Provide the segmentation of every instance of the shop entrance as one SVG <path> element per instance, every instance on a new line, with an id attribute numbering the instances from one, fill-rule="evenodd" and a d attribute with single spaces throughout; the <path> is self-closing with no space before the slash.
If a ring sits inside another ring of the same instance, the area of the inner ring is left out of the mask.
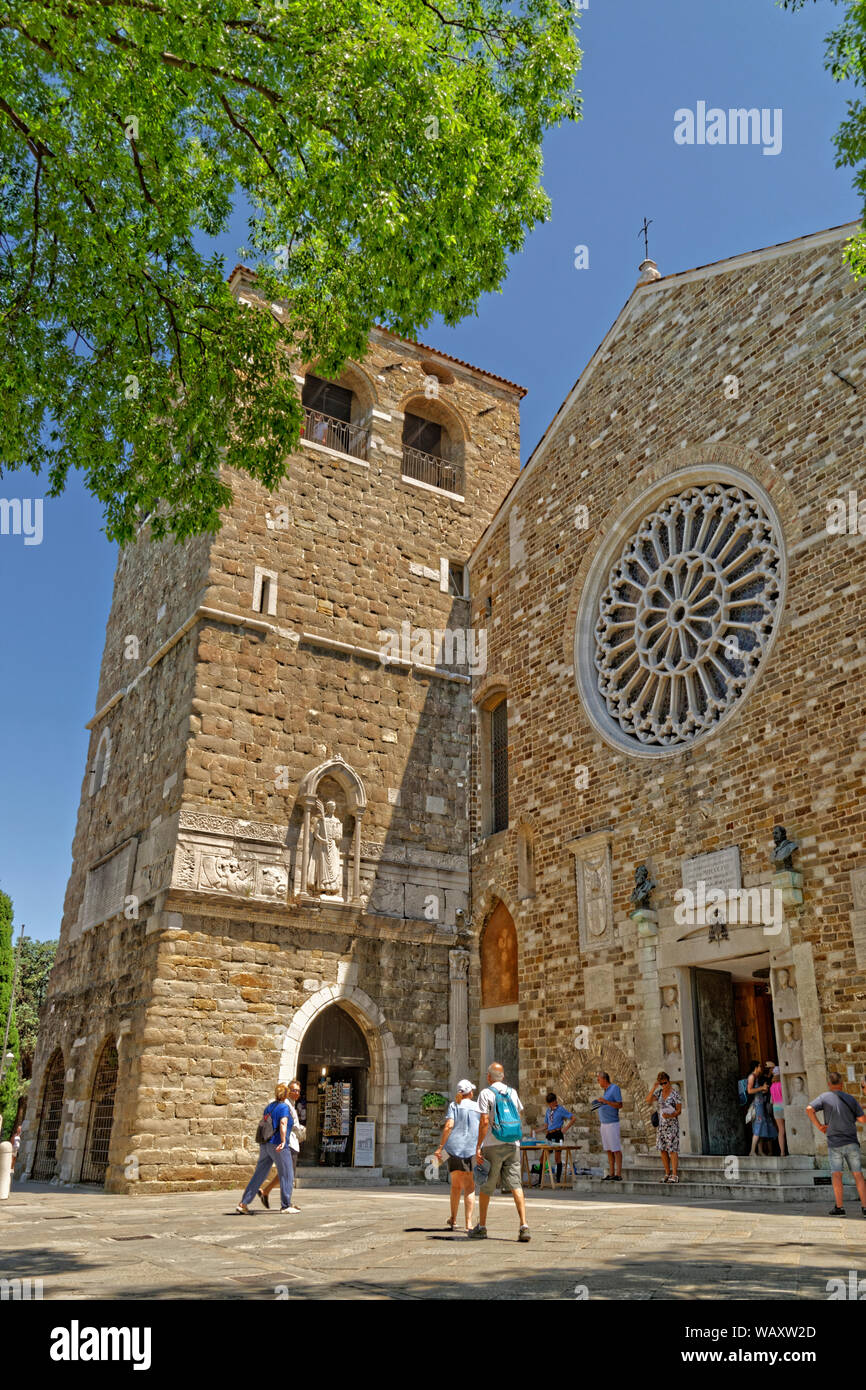
<path id="1" fill-rule="evenodd" d="M 728 970 L 693 968 L 691 972 L 694 1035 L 698 1085 L 701 1153 L 722 1155 L 737 1154 L 748 1151 L 750 1137 L 745 1121 L 745 1111 L 738 1099 L 738 1080 L 748 1074 L 754 1060 L 779 1062 L 768 979 L 769 969 L 754 957 L 743 963 L 731 962 Z"/>
<path id="2" fill-rule="evenodd" d="M 306 1108 L 307 1138 L 300 1149 L 299 1165 L 351 1166 L 352 1161 L 353 1130 L 355 1117 L 366 1113 L 368 1076 L 370 1067 L 370 1054 L 361 1030 L 348 1013 L 336 1003 L 321 1012 L 313 1021 L 303 1039 L 299 1056 L 298 1077 L 301 1087 L 301 1099 Z"/>

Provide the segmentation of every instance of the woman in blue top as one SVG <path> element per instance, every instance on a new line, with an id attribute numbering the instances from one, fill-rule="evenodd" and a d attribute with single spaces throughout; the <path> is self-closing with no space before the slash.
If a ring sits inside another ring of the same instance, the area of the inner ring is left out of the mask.
<path id="1" fill-rule="evenodd" d="M 464 1200 L 466 1231 L 471 1229 L 475 1202 L 473 1164 L 477 1145 L 480 1120 L 479 1106 L 473 1098 L 475 1087 L 469 1080 L 459 1081 L 454 1101 L 449 1104 L 439 1146 L 434 1155 L 439 1163 L 447 1152 L 451 1187 L 451 1214 L 446 1226 L 452 1230 L 455 1226 L 462 1194 Z"/>

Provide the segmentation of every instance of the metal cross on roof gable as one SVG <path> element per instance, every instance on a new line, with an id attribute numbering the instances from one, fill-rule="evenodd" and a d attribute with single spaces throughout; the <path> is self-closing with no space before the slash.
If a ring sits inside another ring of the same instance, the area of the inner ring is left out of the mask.
<path id="1" fill-rule="evenodd" d="M 648 229 L 653 220 L 648 221 L 644 216 L 643 225 L 638 234 L 639 235 L 643 235 L 645 243 L 645 259 L 649 259 L 648 244 Z"/>

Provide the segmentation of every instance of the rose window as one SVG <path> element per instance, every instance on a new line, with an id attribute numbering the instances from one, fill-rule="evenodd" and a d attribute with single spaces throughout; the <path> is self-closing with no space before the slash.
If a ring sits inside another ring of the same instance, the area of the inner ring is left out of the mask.
<path id="1" fill-rule="evenodd" d="M 598 602 L 594 636 L 594 659 L 599 693 L 610 717 L 629 739 L 651 748 L 681 745 L 712 729 L 737 701 L 758 667 L 774 631 L 780 609 L 782 560 L 776 528 L 761 504 L 740 487 L 713 482 L 670 497 L 646 517 L 613 564 Z"/>

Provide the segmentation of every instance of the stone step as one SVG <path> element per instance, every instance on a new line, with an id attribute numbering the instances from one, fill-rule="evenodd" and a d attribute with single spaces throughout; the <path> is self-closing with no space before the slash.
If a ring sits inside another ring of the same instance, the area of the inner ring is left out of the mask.
<path id="1" fill-rule="evenodd" d="M 833 1207 L 833 1196 L 831 1186 L 800 1183 L 765 1185 L 745 1181 L 734 1183 L 708 1180 L 682 1181 L 673 1185 L 655 1181 L 631 1180 L 625 1177 L 621 1183 L 602 1183 L 597 1179 L 575 1179 L 574 1190 L 612 1198 L 620 1194 L 641 1197 L 653 1197 L 676 1200 L 678 1193 L 681 1200 L 715 1200 L 786 1204 L 791 1203 L 815 1203 Z M 845 1184 L 844 1197 L 849 1216 L 859 1217 L 859 1199 L 853 1184 L 849 1187 Z"/>
<path id="2" fill-rule="evenodd" d="M 341 1187 L 386 1188 L 390 1187 L 390 1180 L 384 1176 L 382 1168 L 347 1168 L 308 1167 L 302 1166 L 298 1168 L 296 1177 L 298 1190 L 311 1189 L 323 1189 Z"/>
<path id="3" fill-rule="evenodd" d="M 778 1156 L 754 1156 L 739 1154 L 734 1156 L 738 1158 L 741 1169 L 789 1172 L 794 1171 L 811 1171 L 815 1169 L 815 1158 L 810 1155 L 794 1155 L 783 1158 Z M 681 1152 L 680 1159 L 684 1164 L 687 1160 L 690 1167 L 705 1170 L 710 1170 L 724 1165 L 728 1157 L 724 1155 L 687 1154 Z M 646 1154 L 629 1155 L 626 1160 L 630 1168 L 660 1162 L 656 1150 Z M 607 1161 L 604 1156 L 593 1156 L 589 1166 L 598 1166 Z"/>

